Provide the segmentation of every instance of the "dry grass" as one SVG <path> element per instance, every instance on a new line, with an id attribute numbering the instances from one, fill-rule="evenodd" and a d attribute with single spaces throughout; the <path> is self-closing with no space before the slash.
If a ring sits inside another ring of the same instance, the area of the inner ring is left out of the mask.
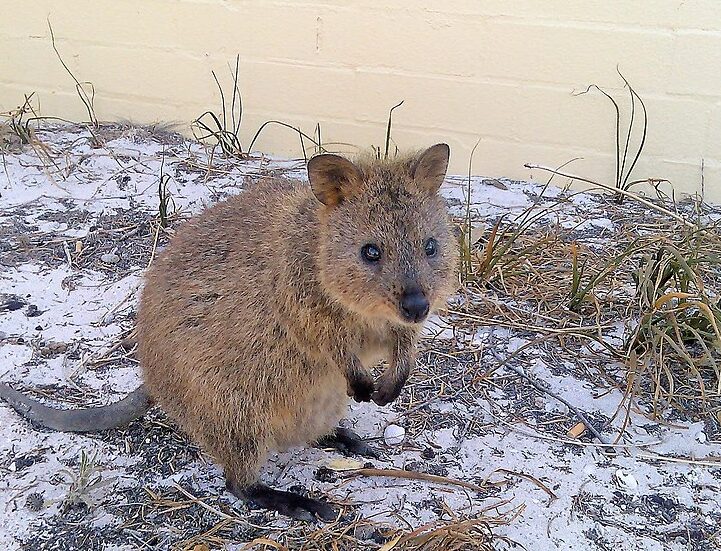
<path id="1" fill-rule="evenodd" d="M 376 551 L 492 551 L 497 548 L 493 542 L 508 541 L 493 534 L 493 528 L 510 523 L 522 512 L 522 506 L 502 515 L 484 515 L 474 518 L 458 518 L 454 515 L 451 520 L 432 522 L 410 531 L 397 530 L 368 520 L 359 520 L 347 525 L 327 526 L 320 529 L 298 534 L 285 534 L 281 536 L 257 538 L 241 549 L 247 550 L 262 551 L 278 550 L 317 551 L 330 549 L 340 551 L 354 551 L 360 549 L 372 549 Z M 359 539 L 359 535 L 364 535 L 374 532 L 378 538 L 388 540 L 384 543 L 371 544 L 367 539 Z"/>
<path id="2" fill-rule="evenodd" d="M 595 342 L 606 360 L 624 362 L 627 372 L 625 386 L 629 401 L 646 403 L 646 412 L 661 418 L 670 408 L 696 415 L 718 410 L 721 396 L 721 302 L 721 240 L 718 221 L 702 226 L 697 215 L 704 205 L 688 202 L 685 206 L 654 201 L 662 210 L 651 210 L 640 204 L 609 202 L 604 207 L 616 224 L 616 231 L 607 235 L 602 249 L 584 244 L 575 231 L 553 223 L 555 208 L 536 203 L 513 221 L 501 217 L 484 233 L 479 233 L 470 248 L 462 241 L 465 252 L 461 270 L 470 298 L 456 313 L 459 322 L 526 327 L 551 336 L 563 346 L 571 334 L 577 339 Z M 625 324 L 623 343 L 611 337 L 612 327 Z M 489 289 L 512 299 L 490 303 Z M 697 213 L 671 219 L 662 211 Z M 520 310 L 512 303 L 529 305 L 532 310 Z M 578 354 L 569 350 L 569 360 L 573 362 Z"/>
<path id="3" fill-rule="evenodd" d="M 14 109 L 0 114 L 0 118 L 3 122 L 0 125 L 0 150 L 17 145 L 31 144 L 35 138 L 33 128 L 31 122 L 37 118 L 37 99 L 34 93 L 24 94 L 24 101 L 21 105 Z"/>
<path id="4" fill-rule="evenodd" d="M 153 509 L 166 516 L 182 514 L 187 515 L 198 508 L 215 517 L 215 521 L 210 528 L 197 532 L 172 547 L 178 551 L 194 551 L 216 549 L 231 541 L 230 534 L 235 527 L 248 533 L 261 533 L 239 549 L 258 551 L 278 550 L 287 551 L 354 551 L 360 549 L 379 551 L 490 551 L 498 549 L 498 543 L 513 544 L 509 539 L 494 535 L 494 529 L 512 522 L 524 511 L 523 504 L 511 508 L 506 500 L 489 506 L 476 516 L 459 515 L 446 507 L 445 519 L 428 523 L 419 527 L 402 530 L 369 518 L 340 519 L 332 523 L 315 526 L 305 523 L 295 523 L 282 529 L 257 525 L 233 509 L 208 503 L 212 499 L 198 497 L 176 484 L 175 489 L 179 492 L 171 496 L 162 496 L 146 489 Z"/>

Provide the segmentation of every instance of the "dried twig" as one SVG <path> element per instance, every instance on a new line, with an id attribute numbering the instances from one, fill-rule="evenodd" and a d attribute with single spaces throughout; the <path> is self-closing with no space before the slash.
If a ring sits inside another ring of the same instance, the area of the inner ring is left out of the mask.
<path id="1" fill-rule="evenodd" d="M 207 504 L 201 499 L 195 496 L 181 487 L 176 482 L 171 485 L 184 495 L 190 500 L 201 507 L 223 519 L 229 520 L 235 522 L 240 522 L 239 518 L 231 516 L 212 506 Z"/>
<path id="2" fill-rule="evenodd" d="M 525 373 L 523 369 L 506 362 L 505 367 L 511 370 L 528 381 L 533 386 L 538 390 L 556 399 L 568 407 L 586 426 L 593 435 L 603 444 L 610 444 L 609 440 L 604 437 L 578 408 L 556 393 L 547 388 L 546 386 L 541 384 Z M 506 361 L 494 350 L 490 351 L 499 362 Z"/>
<path id="3" fill-rule="evenodd" d="M 371 476 L 400 478 L 426 481 L 439 484 L 459 486 L 478 492 L 485 491 L 483 487 L 475 484 L 446 477 L 424 473 L 394 469 L 363 468 L 351 471 L 345 477 L 364 476 Z"/>
<path id="4" fill-rule="evenodd" d="M 535 477 L 526 473 L 521 472 L 503 468 L 499 468 L 492 472 L 500 472 L 525 479 L 531 482 L 545 492 L 549 497 L 549 504 L 559 498 L 554 492 L 539 480 Z"/>

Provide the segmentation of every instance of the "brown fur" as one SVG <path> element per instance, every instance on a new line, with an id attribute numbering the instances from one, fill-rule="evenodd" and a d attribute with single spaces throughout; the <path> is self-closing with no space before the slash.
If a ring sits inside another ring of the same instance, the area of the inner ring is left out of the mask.
<path id="1" fill-rule="evenodd" d="M 354 165 L 326 155 L 308 166 L 313 188 L 301 182 L 277 179 L 259 182 L 240 195 L 212 207 L 183 225 L 147 273 L 138 318 L 139 359 L 148 391 L 170 417 L 224 466 L 228 480 L 239 486 L 252 484 L 268 450 L 313 442 L 331 432 L 346 411 L 349 395 L 359 395 L 373 383 L 369 370 L 382 358 L 391 363 L 375 388 L 374 399 L 382 404 L 394 398 L 413 367 L 420 324 L 407 324 L 399 314 L 398 299 L 411 282 L 421 287 L 433 309 L 443 304 L 455 284 L 456 245 L 449 226 L 445 206 L 436 191 L 447 165 L 447 146 L 444 160 L 416 155 L 390 161 L 360 160 Z M 380 245 L 384 259 L 375 266 L 363 262 L 358 251 L 367 241 Z M 429 236 L 438 240 L 438 254 L 427 258 L 423 246 Z"/>

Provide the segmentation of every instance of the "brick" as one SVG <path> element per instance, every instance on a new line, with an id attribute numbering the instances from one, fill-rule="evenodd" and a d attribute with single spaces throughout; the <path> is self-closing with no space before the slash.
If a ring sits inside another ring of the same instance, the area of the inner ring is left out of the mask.
<path id="1" fill-rule="evenodd" d="M 243 57 L 261 57 L 265 59 L 289 59 L 302 60 L 311 59 L 316 55 L 319 27 L 317 9 L 305 7 L 303 2 L 290 6 L 279 6 L 263 2 L 201 3 L 184 1 L 174 3 L 173 11 L 178 21 L 178 31 L 185 49 L 197 55 L 222 55 L 229 59 L 239 54 Z"/>
<path id="2" fill-rule="evenodd" d="M 664 91 L 673 94 L 721 96 L 721 34 L 712 34 L 708 33 L 692 34 L 685 33 L 676 36 L 672 54 L 669 58 L 672 78 L 669 78 Z"/>
<path id="3" fill-rule="evenodd" d="M 291 113 L 319 116 L 323 119 L 354 117 L 354 105 L 349 99 L 357 95 L 357 77 L 353 71 L 333 67 L 305 66 L 296 64 L 279 62 L 245 61 L 240 66 L 240 83 L 245 106 L 270 112 Z M 283 75 L 282 82 L 278 78 L 279 73 Z"/>
<path id="4" fill-rule="evenodd" d="M 681 158 L 700 158 L 708 148 L 708 139 L 710 127 L 709 121 L 711 116 L 712 104 L 702 99 L 679 99 L 663 97 L 659 98 L 646 98 L 645 102 L 649 112 L 649 128 L 645 154 L 656 156 L 671 156 Z"/>
<path id="5" fill-rule="evenodd" d="M 721 103 L 717 103 L 710 109 L 709 122 L 709 129 L 706 146 L 704 150 L 707 159 L 714 159 L 721 161 L 718 154 L 721 149 Z"/>
<path id="6" fill-rule="evenodd" d="M 714 0 L 695 0 L 691 2 L 630 2 L 626 0 L 570 2 L 563 0 L 530 1 L 526 0 L 460 0 L 444 3 L 432 0 L 415 0 L 409 2 L 386 4 L 382 9 L 394 12 L 400 12 L 469 18 L 503 18 L 507 20 L 532 22 L 546 21 L 556 23 L 560 28 L 570 22 L 597 24 L 609 27 L 632 27 L 665 31 L 684 29 L 709 30 L 721 30 L 721 21 L 718 17 L 718 3 Z M 347 7 L 349 3 L 343 0 L 317 0 L 313 5 L 335 9 Z M 365 9 L 379 7 L 375 0 L 355 0 L 353 7 Z"/>
<path id="7" fill-rule="evenodd" d="M 354 10 L 337 10 L 323 16 L 322 57 L 332 62 L 353 66 L 387 68 L 453 76 L 486 77 L 545 83 L 566 83 L 581 86 L 600 81 L 618 83 L 615 69 L 618 63 L 628 76 L 643 75 L 643 86 L 654 88 L 666 82 L 668 76 L 663 66 L 652 72 L 648 71 L 648 59 L 667 58 L 671 56 L 672 36 L 647 33 L 636 30 L 614 30 L 511 22 L 500 19 L 453 20 L 428 14 L 389 12 L 375 9 L 361 15 Z"/>
<path id="8" fill-rule="evenodd" d="M 655 63 L 658 59 L 670 58 L 673 43 L 671 36 L 625 30 L 605 30 L 570 26 L 538 25 L 510 23 L 498 20 L 483 29 L 482 43 L 493 47 L 481 47 L 468 61 L 475 74 L 498 78 L 544 83 L 569 84 L 581 89 L 593 83 L 605 86 L 618 86 L 622 84 L 616 72 L 617 65 L 635 87 L 641 90 L 660 90 L 670 78 L 667 65 Z M 649 70 L 649 59 L 654 61 L 653 70 Z"/>
<path id="9" fill-rule="evenodd" d="M 77 56 L 78 73 L 85 79 L 93 82 L 99 94 L 115 93 L 135 97 L 155 99 L 165 99 L 172 98 L 178 102 L 203 90 L 210 90 L 215 86 L 210 75 L 210 67 L 205 60 L 190 58 L 181 52 L 169 52 L 150 49 L 130 48 L 119 46 L 104 46 L 75 43 L 72 46 Z"/>
<path id="10" fill-rule="evenodd" d="M 30 91 L 37 86 L 60 85 L 66 86 L 70 89 L 74 89 L 74 83 L 62 66 L 48 41 L 42 38 L 12 38 L 0 37 L 0 51 L 7 53 L 0 57 L 0 79 L 26 83 Z M 72 71 L 77 72 L 77 60 L 71 55 L 62 56 Z"/>
<path id="11" fill-rule="evenodd" d="M 72 3 L 56 2 L 49 0 L 35 0 L 31 9 L 25 1 L 23 7 L 7 10 L 10 19 L 0 18 L 0 35 L 15 37 L 24 36 L 28 33 L 50 39 L 50 34 L 47 21 L 49 19 L 57 39 L 71 39 L 98 44 L 148 46 L 167 48 L 181 47 L 183 39 L 178 32 L 178 23 L 174 7 L 178 4 L 170 0 L 151 0 L 140 2 L 117 2 L 110 0 L 72 0 Z"/>
<path id="12" fill-rule="evenodd" d="M 34 91 L 36 100 L 39 101 L 40 115 L 47 116 L 56 116 L 75 121 L 84 121 L 88 119 L 87 112 L 75 93 L 63 90 L 35 87 Z M 28 89 L 25 85 L 6 82 L 1 82 L 0 87 L 0 112 L 14 109 L 21 104 Z"/>

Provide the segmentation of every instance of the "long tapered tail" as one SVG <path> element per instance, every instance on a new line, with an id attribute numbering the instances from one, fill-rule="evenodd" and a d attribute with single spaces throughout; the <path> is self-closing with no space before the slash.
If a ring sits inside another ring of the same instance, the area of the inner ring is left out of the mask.
<path id="1" fill-rule="evenodd" d="M 57 409 L 46 406 L 3 383 L 0 383 L 0 399 L 4 400 L 24 418 L 43 427 L 64 432 L 95 432 L 123 426 L 144 415 L 150 408 L 153 402 L 144 385 L 141 385 L 127 396 L 119 401 L 106 406 L 72 410 Z"/>

